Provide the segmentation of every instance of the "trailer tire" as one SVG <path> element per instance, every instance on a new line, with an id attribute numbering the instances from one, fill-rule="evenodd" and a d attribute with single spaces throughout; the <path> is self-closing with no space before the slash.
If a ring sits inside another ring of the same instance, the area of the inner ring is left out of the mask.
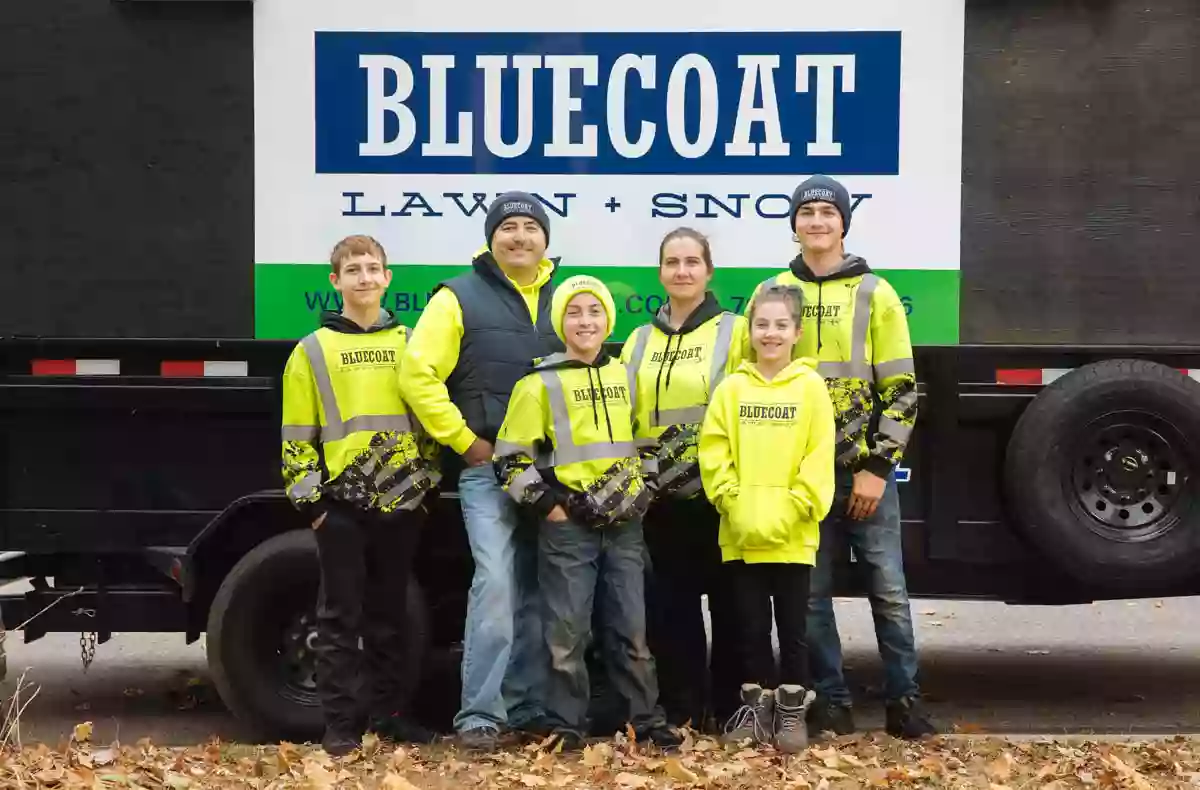
<path id="1" fill-rule="evenodd" d="M 1154 592 L 1197 573 L 1200 559 L 1200 443 L 1188 439 L 1200 436 L 1200 385 L 1175 369 L 1146 360 L 1114 359 L 1086 365 L 1059 378 L 1043 390 L 1024 411 L 1011 435 L 1006 456 L 1007 501 L 1027 539 L 1078 581 L 1110 591 L 1133 594 Z"/>
<path id="2" fill-rule="evenodd" d="M 258 736 L 271 740 L 287 739 L 299 742 L 320 740 L 324 728 L 321 710 L 313 688 L 296 683 L 296 675 L 308 671 L 302 666 L 297 673 L 295 663 L 303 664 L 304 652 L 311 663 L 311 632 L 319 583 L 319 571 L 316 542 L 311 530 L 294 530 L 269 538 L 244 555 L 224 578 L 209 610 L 206 637 L 209 667 L 218 692 L 228 709 Z M 414 578 L 408 586 L 407 605 L 408 654 L 403 657 L 404 697 L 410 699 L 416 689 L 429 640 L 428 612 L 422 592 Z M 289 662 L 289 648 L 299 649 L 300 659 Z"/>

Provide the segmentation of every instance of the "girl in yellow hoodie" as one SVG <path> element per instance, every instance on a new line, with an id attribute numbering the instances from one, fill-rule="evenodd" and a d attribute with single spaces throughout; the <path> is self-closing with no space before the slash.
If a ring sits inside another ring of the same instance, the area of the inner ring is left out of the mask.
<path id="1" fill-rule="evenodd" d="M 792 351 L 798 340 L 803 296 L 796 286 L 772 286 L 759 293 L 748 315 L 753 361 L 745 361 L 715 389 L 701 429 L 698 454 L 704 491 L 721 515 L 719 539 L 723 560 L 730 572 L 740 634 L 743 667 L 742 708 L 726 723 L 726 739 L 733 743 L 748 738 L 786 752 L 798 752 L 807 746 L 806 711 L 816 694 L 809 687 L 805 631 L 809 578 L 819 544 L 819 524 L 831 508 L 834 495 L 835 413 L 824 381 L 809 358 L 792 360 Z M 770 639 L 772 598 L 780 648 L 779 686 L 771 689 L 774 661 Z"/>

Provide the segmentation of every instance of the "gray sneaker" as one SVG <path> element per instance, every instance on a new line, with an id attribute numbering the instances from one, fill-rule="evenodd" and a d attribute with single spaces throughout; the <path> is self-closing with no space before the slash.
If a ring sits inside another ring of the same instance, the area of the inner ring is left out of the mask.
<path id="1" fill-rule="evenodd" d="M 798 685 L 783 685 L 776 691 L 773 728 L 775 747 L 782 753 L 793 754 L 802 751 L 808 746 L 808 737 L 806 721 L 806 712 L 816 697 L 815 692 Z"/>
<path id="2" fill-rule="evenodd" d="M 758 684 L 743 684 L 741 688 L 741 697 L 743 704 L 726 723 L 721 740 L 723 744 L 739 744 L 748 739 L 764 746 L 772 742 L 774 708 L 775 700 L 773 690 L 763 690 Z"/>
<path id="3" fill-rule="evenodd" d="M 459 733 L 459 744 L 464 750 L 476 752 L 491 752 L 496 749 L 500 734 L 497 728 L 485 726 L 481 726 L 468 729 Z"/>

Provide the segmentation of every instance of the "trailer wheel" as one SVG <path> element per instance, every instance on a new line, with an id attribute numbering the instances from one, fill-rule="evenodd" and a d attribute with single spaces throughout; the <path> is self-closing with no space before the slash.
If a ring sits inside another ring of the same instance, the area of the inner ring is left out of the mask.
<path id="1" fill-rule="evenodd" d="M 1019 419 L 1008 446 L 1006 465 L 1007 500 L 1029 540 L 1078 580 L 1110 590 L 1131 593 L 1156 589 L 1194 574 L 1200 566 L 1200 424 L 1200 385 L 1170 367 L 1143 360 L 1114 359 L 1087 365 L 1056 380 L 1034 399 Z"/>
<path id="2" fill-rule="evenodd" d="M 223 580 L 210 609 L 206 633 L 208 661 L 215 685 L 226 706 L 261 738 L 299 741 L 320 740 L 324 723 L 315 690 L 313 652 L 319 571 L 316 542 L 311 530 L 293 530 L 268 539 L 243 556 Z M 404 694 L 410 699 L 416 687 L 428 642 L 428 617 L 421 589 L 413 579 L 408 590 L 408 654 L 402 657 L 405 681 Z"/>

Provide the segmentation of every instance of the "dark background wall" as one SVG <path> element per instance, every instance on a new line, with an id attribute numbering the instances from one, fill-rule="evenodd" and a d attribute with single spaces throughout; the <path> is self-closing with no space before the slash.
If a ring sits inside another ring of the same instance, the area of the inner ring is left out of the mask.
<path id="1" fill-rule="evenodd" d="M 0 18 L 0 249 L 0 264 L 9 282 L 0 317 L 0 333 L 145 337 L 253 337 L 253 114 L 252 4 L 248 2 L 115 2 L 111 0 L 37 0 L 33 2 L 5 2 Z"/>
<path id="2" fill-rule="evenodd" d="M 253 333 L 253 97 L 252 3 L 130 3 L 111 0 L 40 0 L 6 4 L 0 23 L 0 263 L 11 284 L 0 315 L 0 334 L 189 337 L 251 337 Z M 964 342 L 1059 343 L 1200 343 L 1200 318 L 1194 305 L 1200 289 L 1200 57 L 1200 2 L 1185 0 L 968 0 L 965 62 L 961 337 Z"/>
<path id="3" fill-rule="evenodd" d="M 968 0 L 965 55 L 961 341 L 966 342 L 1055 343 L 1200 343 L 1200 100 L 1200 1 L 1187 0 Z"/>

